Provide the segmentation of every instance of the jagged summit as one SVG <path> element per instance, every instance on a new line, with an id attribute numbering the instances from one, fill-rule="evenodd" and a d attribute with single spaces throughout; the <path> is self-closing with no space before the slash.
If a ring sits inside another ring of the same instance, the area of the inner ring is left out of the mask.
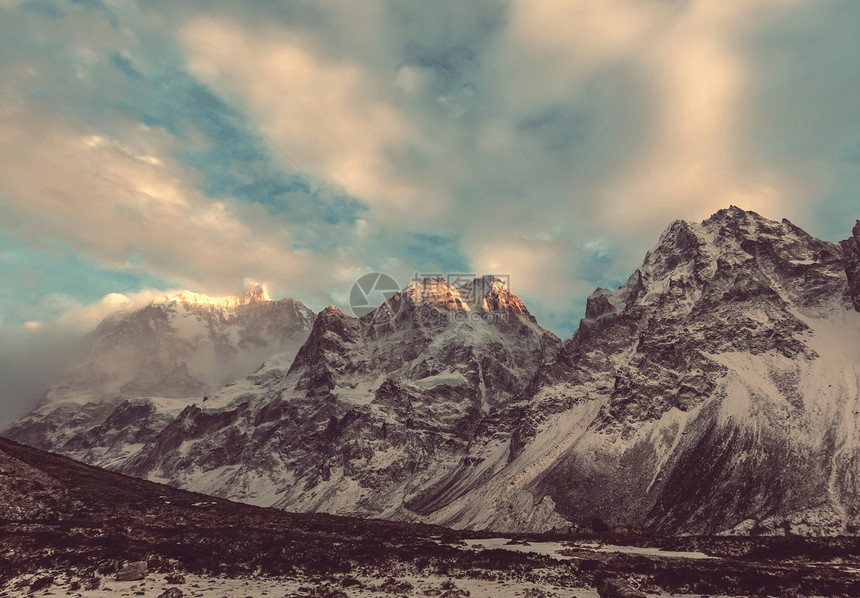
<path id="1" fill-rule="evenodd" d="M 396 323 L 402 324 L 411 317 L 413 322 L 432 322 L 435 313 L 438 323 L 447 324 L 444 314 L 450 312 L 475 313 L 481 315 L 507 313 L 514 319 L 522 317 L 534 323 L 535 321 L 522 300 L 513 293 L 504 280 L 490 275 L 475 278 L 458 286 L 454 286 L 444 277 L 426 277 L 411 282 L 403 289 L 395 294 L 372 313 L 364 317 L 365 321 L 381 324 Z M 417 313 L 424 314 L 428 319 L 414 315 Z"/>
<path id="2" fill-rule="evenodd" d="M 461 296 L 459 289 L 450 284 L 445 277 L 425 277 L 420 280 L 411 282 L 401 291 L 391 299 L 397 298 L 399 293 L 401 299 L 406 301 L 410 306 L 415 307 L 429 306 L 440 309 L 455 310 L 461 309 L 468 310 L 468 305 Z"/>
<path id="3" fill-rule="evenodd" d="M 261 283 L 252 283 L 243 295 L 241 303 L 244 304 L 252 303 L 258 301 L 271 301 L 266 284 Z"/>
<path id="4" fill-rule="evenodd" d="M 814 238 L 785 219 L 779 222 L 767 219 L 756 213 L 733 206 L 719 211 L 701 223 L 676 220 L 661 234 L 658 244 L 647 253 L 643 263 L 617 291 L 597 290 L 588 300 L 585 318 L 579 336 L 592 332 L 592 320 L 653 304 L 678 315 L 691 313 L 695 308 L 730 300 L 749 298 L 757 294 L 770 294 L 802 310 L 840 310 L 844 302 L 840 291 L 845 281 L 843 252 L 839 245 Z"/>
<path id="5" fill-rule="evenodd" d="M 478 277 L 460 287 L 461 294 L 473 310 L 485 312 L 502 312 L 506 311 L 531 318 L 530 314 L 524 302 L 512 291 L 504 280 L 492 275 Z"/>
<path id="6" fill-rule="evenodd" d="M 746 222 L 748 223 L 758 221 L 767 222 L 768 220 L 752 210 L 746 210 L 735 205 L 732 205 L 718 210 L 701 223 L 706 224 L 712 222 L 723 222 L 727 221 Z"/>

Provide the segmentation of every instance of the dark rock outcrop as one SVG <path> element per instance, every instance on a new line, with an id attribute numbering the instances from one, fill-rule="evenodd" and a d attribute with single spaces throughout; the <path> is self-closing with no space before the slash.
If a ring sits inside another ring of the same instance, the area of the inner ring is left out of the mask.
<path id="1" fill-rule="evenodd" d="M 840 242 L 845 256 L 845 269 L 848 281 L 848 286 L 851 299 L 856 310 L 860 312 L 860 220 L 858 220 L 853 229 L 853 236 L 847 240 Z"/>

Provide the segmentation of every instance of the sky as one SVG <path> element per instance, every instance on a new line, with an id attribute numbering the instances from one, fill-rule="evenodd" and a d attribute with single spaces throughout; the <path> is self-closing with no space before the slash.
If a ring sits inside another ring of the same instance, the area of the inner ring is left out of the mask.
<path id="1" fill-rule="evenodd" d="M 330 304 L 345 307 L 353 281 L 368 271 L 383 271 L 405 286 L 416 273 L 504 274 L 543 326 L 566 338 L 575 330 L 589 294 L 598 286 L 616 288 L 632 273 L 664 228 L 675 219 L 700 220 L 732 204 L 774 219 L 784 218 L 831 242 L 847 237 L 860 209 L 860 5 L 854 0 L 541 0 L 332 1 L 0 0 L 0 405 L 10 419 L 72 362 L 75 340 L 110 312 L 143 304 L 171 290 L 187 289 L 217 296 L 238 294 L 252 282 L 266 282 L 273 297 L 294 297 L 317 311 Z"/>

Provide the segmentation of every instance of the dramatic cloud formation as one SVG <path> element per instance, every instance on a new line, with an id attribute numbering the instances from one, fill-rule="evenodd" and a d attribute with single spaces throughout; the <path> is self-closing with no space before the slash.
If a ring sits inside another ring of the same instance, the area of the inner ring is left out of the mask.
<path id="1" fill-rule="evenodd" d="M 0 400 L 24 402 L 39 389 L 29 372 L 63 367 L 63 355 L 39 361 L 45 346 L 60 347 L 107 311 L 173 287 L 215 294 L 238 293 L 247 280 L 266 281 L 275 295 L 297 297 L 316 309 L 346 302 L 351 281 L 369 269 L 384 270 L 405 284 L 416 272 L 505 273 L 545 326 L 570 335 L 594 286 L 616 286 L 630 274 L 662 229 L 675 218 L 700 219 L 729 203 L 792 221 L 832 241 L 846 235 L 860 211 L 860 112 L 857 108 L 860 8 L 850 0 L 496 0 L 420 2 L 261 1 L 256 3 L 71 0 L 0 1 L 0 286 Z"/>

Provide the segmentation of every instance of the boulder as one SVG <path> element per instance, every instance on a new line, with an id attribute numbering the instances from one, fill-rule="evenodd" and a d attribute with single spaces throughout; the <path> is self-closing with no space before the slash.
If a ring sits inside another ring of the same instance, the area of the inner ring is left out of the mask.
<path id="1" fill-rule="evenodd" d="M 116 581 L 136 581 L 144 579 L 147 574 L 147 564 L 145 561 L 129 562 L 116 573 Z"/>

